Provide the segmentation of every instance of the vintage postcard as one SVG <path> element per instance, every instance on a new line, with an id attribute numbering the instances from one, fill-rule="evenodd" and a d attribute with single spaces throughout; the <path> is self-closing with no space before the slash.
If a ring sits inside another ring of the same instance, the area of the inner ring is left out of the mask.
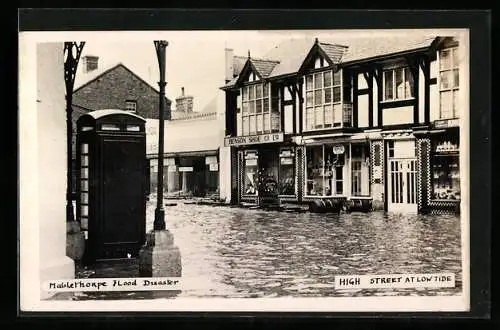
<path id="1" fill-rule="evenodd" d="M 465 29 L 414 29 L 410 30 L 312 30 L 24 32 L 19 33 L 20 231 L 20 303 L 22 311 L 283 311 L 362 312 L 469 311 L 469 32 Z"/>

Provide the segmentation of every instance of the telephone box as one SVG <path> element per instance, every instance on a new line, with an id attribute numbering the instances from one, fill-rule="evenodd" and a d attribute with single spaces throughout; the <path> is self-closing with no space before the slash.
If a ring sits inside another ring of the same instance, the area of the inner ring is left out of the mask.
<path id="1" fill-rule="evenodd" d="M 108 259 L 136 257 L 145 240 L 146 214 L 146 148 L 145 119 L 132 113 L 120 110 L 98 110 L 82 115 L 77 122 L 77 139 L 76 153 L 78 182 L 77 187 L 77 218 L 81 224 L 82 230 L 87 231 L 87 242 L 84 260 L 91 262 L 101 259 Z"/>

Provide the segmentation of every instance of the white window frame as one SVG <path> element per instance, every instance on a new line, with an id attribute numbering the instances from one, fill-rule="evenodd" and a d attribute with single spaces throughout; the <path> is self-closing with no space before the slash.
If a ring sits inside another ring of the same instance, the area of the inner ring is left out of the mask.
<path id="1" fill-rule="evenodd" d="M 304 76 L 304 95 L 303 117 L 304 131 L 312 131 L 329 129 L 343 127 L 344 122 L 343 99 L 343 73 L 342 69 L 335 71 L 331 69 L 329 70 L 315 71 Z M 332 122 L 326 123 L 331 125 L 325 128 L 325 106 L 330 106 L 332 114 Z M 318 127 L 316 123 L 316 107 L 319 106 L 322 113 L 323 121 L 322 127 Z M 314 123 L 313 128 L 308 128 L 308 119 L 307 115 L 308 109 L 312 109 L 313 113 L 313 119 Z M 329 72 L 331 73 L 331 85 L 327 87 L 324 86 L 324 75 Z M 315 77 L 318 73 L 321 75 L 322 84 L 320 88 L 315 88 Z M 334 102 L 334 88 L 340 88 L 340 101 Z M 322 90 L 322 96 L 321 103 L 316 104 L 315 91 Z M 332 90 L 331 98 L 330 102 L 325 102 L 325 91 L 327 88 Z M 312 92 L 312 106 L 307 106 L 307 93 Z M 308 90 L 307 81 L 307 77 L 312 77 L 312 88 Z M 340 76 L 340 84 L 334 85 L 335 80 L 334 77 L 336 73 Z M 340 106 L 340 114 L 335 113 L 335 106 Z"/>
<path id="2" fill-rule="evenodd" d="M 438 55 L 439 59 L 438 64 L 438 77 L 439 99 L 439 119 L 454 119 L 458 117 L 459 109 L 455 107 L 455 100 L 453 96 L 455 92 L 459 94 L 460 86 L 460 63 L 454 63 L 454 59 L 453 52 L 459 53 L 459 49 L 457 45 L 452 47 L 449 47 L 439 50 Z M 441 83 L 441 74 L 444 72 L 449 71 L 453 73 L 457 69 L 459 77 L 458 80 L 458 85 L 454 87 L 454 75 L 452 75 L 452 81 L 450 81 L 450 87 L 446 88 L 442 88 Z M 451 93 L 451 115 L 447 116 L 443 116 L 441 102 L 441 94 L 445 92 Z M 444 51 L 450 51 L 450 68 L 441 69 L 441 57 Z"/>
<path id="3" fill-rule="evenodd" d="M 132 113 L 137 113 L 137 101 L 133 100 L 127 100 L 125 110 Z M 134 105 L 132 107 L 128 106 L 130 105 Z"/>
<path id="4" fill-rule="evenodd" d="M 406 85 L 410 82 L 406 78 L 406 74 L 407 68 L 411 78 L 413 78 L 410 70 L 409 66 L 405 65 L 393 66 L 395 67 L 385 68 L 382 72 L 382 87 L 383 95 L 382 102 L 391 102 L 409 100 L 415 99 L 415 95 L 413 95 L 414 91 L 413 92 L 414 86 L 413 88 L 409 87 L 411 95 L 408 97 L 406 97 Z M 403 74 L 403 84 L 405 87 L 404 97 L 400 98 L 397 98 L 396 74 L 396 73 L 397 70 L 402 70 Z M 386 91 L 386 72 L 392 72 L 392 86 L 393 98 L 387 100 Z M 414 78 L 413 80 L 413 87 L 415 83 Z"/>
<path id="5" fill-rule="evenodd" d="M 273 112 L 272 101 L 272 94 L 271 83 L 261 83 L 248 84 L 242 87 L 240 91 L 241 95 L 241 120 L 238 121 L 238 125 L 241 125 L 241 136 L 248 136 L 262 134 L 276 133 L 281 131 L 281 120 L 279 110 Z M 272 127 L 273 119 L 273 113 L 275 118 L 276 116 L 279 123 L 277 129 Z M 255 101 L 255 113 L 250 113 L 250 102 Z M 250 120 L 254 120 L 255 128 L 255 132 L 250 132 Z M 258 85 L 262 87 L 262 96 L 257 97 L 256 93 Z M 258 119 L 260 114 L 262 117 L 261 130 L 258 130 L 259 126 Z M 262 112 L 257 112 L 257 102 L 261 103 Z M 254 97 L 250 100 L 250 89 L 254 89 Z M 267 111 L 265 111 L 264 102 L 265 98 L 268 100 Z M 244 97 L 244 90 L 247 89 L 246 100 Z M 266 113 L 268 116 L 267 122 L 264 120 Z M 267 89 L 267 96 L 264 96 L 264 90 Z M 244 124 L 245 119 L 247 119 L 247 128 Z M 246 109 L 246 113 L 244 110 L 246 104 Z"/>

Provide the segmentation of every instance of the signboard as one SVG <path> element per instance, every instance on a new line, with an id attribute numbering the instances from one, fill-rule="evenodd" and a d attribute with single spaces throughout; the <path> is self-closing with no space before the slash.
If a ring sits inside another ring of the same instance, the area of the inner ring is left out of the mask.
<path id="1" fill-rule="evenodd" d="M 224 142 L 226 147 L 230 146 L 234 146 L 254 144 L 274 143 L 279 142 L 283 142 L 284 138 L 284 133 L 272 133 L 270 134 L 264 134 L 251 136 L 247 136 L 231 137 L 225 138 Z"/>
<path id="2" fill-rule="evenodd" d="M 179 172 L 193 172 L 193 167 L 179 167 Z"/>
<path id="3" fill-rule="evenodd" d="M 251 159 L 246 159 L 245 164 L 246 162 L 246 166 L 257 166 L 257 159 L 255 158 L 249 158 Z"/>
<path id="4" fill-rule="evenodd" d="M 281 157 L 293 157 L 294 155 L 291 150 L 287 149 L 283 149 L 280 154 Z"/>
<path id="5" fill-rule="evenodd" d="M 335 145 L 337 146 L 333 146 L 333 153 L 336 154 L 343 154 L 345 152 L 345 148 L 344 145 Z"/>
<path id="6" fill-rule="evenodd" d="M 290 157 L 286 157 L 288 158 L 281 158 L 281 164 L 284 165 L 293 165 L 293 163 L 294 159 Z"/>
<path id="7" fill-rule="evenodd" d="M 219 163 L 217 161 L 217 157 L 215 156 L 206 156 L 205 160 L 205 164 L 208 165 L 215 164 Z"/>
<path id="8" fill-rule="evenodd" d="M 218 171 L 218 164 L 209 164 L 209 170 L 212 171 Z"/>
<path id="9" fill-rule="evenodd" d="M 459 119 L 447 119 L 443 120 L 436 120 L 434 123 L 434 127 L 437 128 L 443 128 L 454 127 L 458 127 L 459 125 Z"/>
<path id="10" fill-rule="evenodd" d="M 165 161 L 165 165 L 172 166 L 172 165 L 176 165 L 175 162 L 175 158 L 166 158 Z"/>

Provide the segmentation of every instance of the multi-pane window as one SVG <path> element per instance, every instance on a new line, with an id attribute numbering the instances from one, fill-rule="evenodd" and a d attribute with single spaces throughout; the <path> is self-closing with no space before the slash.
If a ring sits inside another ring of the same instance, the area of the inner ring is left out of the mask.
<path id="1" fill-rule="evenodd" d="M 242 135 L 252 135 L 265 133 L 278 132 L 280 131 L 280 124 L 279 109 L 278 105 L 271 106 L 272 97 L 271 96 L 271 88 L 270 84 L 253 84 L 242 87 L 242 106 L 241 110 L 242 114 L 241 118 L 242 118 L 240 125 L 242 125 Z"/>
<path id="2" fill-rule="evenodd" d="M 89 189 L 89 144 L 85 143 L 81 145 L 80 153 L 81 157 L 80 176 L 80 214 L 79 216 L 81 224 L 81 229 L 87 230 L 88 228 Z"/>
<path id="3" fill-rule="evenodd" d="M 341 71 L 334 72 L 332 70 L 310 74 L 305 76 L 306 84 L 306 105 L 305 126 L 306 130 L 310 130 L 341 126 L 342 120 L 342 105 L 341 92 L 342 80 Z"/>
<path id="4" fill-rule="evenodd" d="M 137 109 L 137 102 L 134 100 L 129 100 L 127 101 L 126 102 L 126 111 L 133 112 L 131 113 L 136 113 Z"/>
<path id="5" fill-rule="evenodd" d="M 459 90 L 459 72 L 458 47 L 445 49 L 440 51 L 439 61 L 440 71 L 439 80 L 440 78 L 440 119 L 456 118 L 458 114 L 459 104 L 458 100 Z"/>
<path id="6" fill-rule="evenodd" d="M 404 100 L 413 97 L 414 80 L 410 70 L 408 67 L 400 67 L 395 69 L 385 70 L 383 76 L 384 93 L 383 97 L 384 101 Z"/>

